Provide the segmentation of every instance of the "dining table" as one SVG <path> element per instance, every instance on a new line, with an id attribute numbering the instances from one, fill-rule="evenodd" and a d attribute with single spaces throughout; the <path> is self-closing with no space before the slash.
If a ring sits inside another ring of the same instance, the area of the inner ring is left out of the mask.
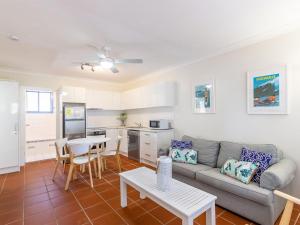
<path id="1" fill-rule="evenodd" d="M 112 139 L 107 137 L 101 136 L 88 136 L 85 138 L 81 138 L 69 140 L 67 141 L 67 145 L 84 144 L 89 144 L 91 148 L 96 145 L 96 149 L 93 151 L 97 154 L 98 170 L 98 178 L 101 179 L 101 174 L 102 164 L 101 159 L 100 152 L 104 151 L 104 143 L 105 143 L 111 140 Z"/>

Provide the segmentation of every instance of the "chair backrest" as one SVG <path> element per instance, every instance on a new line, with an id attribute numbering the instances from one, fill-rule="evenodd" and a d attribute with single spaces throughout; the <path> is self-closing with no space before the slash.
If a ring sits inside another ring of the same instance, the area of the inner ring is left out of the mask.
<path id="1" fill-rule="evenodd" d="M 279 225 L 289 225 L 290 223 L 293 210 L 294 204 L 300 205 L 300 199 L 287 194 L 277 190 L 276 191 L 275 189 L 274 194 L 283 198 L 287 200 L 287 202 L 284 211 L 283 211 Z"/>
<path id="2" fill-rule="evenodd" d="M 116 154 L 119 154 L 121 141 L 122 140 L 122 136 L 118 136 L 117 141 L 117 145 Z"/>
<path id="3" fill-rule="evenodd" d="M 58 139 L 55 141 L 56 153 L 57 157 L 61 157 L 59 156 L 63 155 L 67 142 L 67 138 L 63 138 L 65 139 Z"/>
<path id="4" fill-rule="evenodd" d="M 68 145 L 68 148 L 72 157 L 74 157 L 82 155 L 89 153 L 90 149 L 90 145 L 88 144 L 71 144 L 73 145 Z"/>

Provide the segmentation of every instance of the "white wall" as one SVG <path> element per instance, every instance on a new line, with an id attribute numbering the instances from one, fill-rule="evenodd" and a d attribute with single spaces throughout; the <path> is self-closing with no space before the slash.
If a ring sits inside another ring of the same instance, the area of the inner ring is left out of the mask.
<path id="1" fill-rule="evenodd" d="M 270 143 L 274 144 L 284 151 L 286 156 L 296 161 L 298 166 L 297 176 L 293 185 L 293 193 L 300 196 L 300 104 L 299 97 L 300 93 L 300 31 L 291 33 L 226 54 L 202 61 L 197 62 L 163 73 L 153 74 L 142 79 L 127 84 L 127 88 L 131 88 L 160 80 L 176 80 L 178 87 L 178 104 L 174 110 L 174 123 L 176 130 L 177 136 L 184 134 L 212 139 L 252 143 Z M 290 64 L 292 69 L 291 80 L 291 113 L 288 115 L 248 115 L 246 108 L 246 71 L 253 71 L 268 68 L 280 64 Z M 192 89 L 194 84 L 211 78 L 215 79 L 216 87 L 216 114 L 194 114 L 192 111 Z"/>

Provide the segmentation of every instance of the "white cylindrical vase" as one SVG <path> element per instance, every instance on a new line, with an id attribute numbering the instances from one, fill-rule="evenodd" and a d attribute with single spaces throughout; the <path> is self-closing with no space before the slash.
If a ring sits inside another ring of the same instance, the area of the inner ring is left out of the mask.
<path id="1" fill-rule="evenodd" d="M 158 187 L 161 191 L 165 191 L 169 190 L 171 186 L 172 172 L 172 160 L 170 157 L 164 156 L 160 156 L 159 160 L 158 158 L 157 169 L 157 183 Z"/>

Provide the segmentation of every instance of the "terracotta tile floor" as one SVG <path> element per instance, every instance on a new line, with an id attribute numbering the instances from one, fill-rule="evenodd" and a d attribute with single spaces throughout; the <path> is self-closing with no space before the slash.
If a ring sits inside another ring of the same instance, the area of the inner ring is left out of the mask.
<path id="1" fill-rule="evenodd" d="M 102 180 L 94 179 L 95 188 L 91 189 L 89 186 L 88 174 L 79 174 L 78 180 L 71 182 L 69 191 L 64 191 L 64 186 L 67 174 L 63 174 L 61 168 L 53 182 L 51 178 L 55 163 L 54 159 L 32 163 L 27 164 L 22 169 L 20 173 L 14 173 L 0 176 L 0 225 L 8 224 L 13 225 L 80 225 L 84 224 L 107 225 L 120 225 L 131 224 L 156 225 L 166 224 L 170 225 L 181 224 L 181 220 L 162 208 L 152 201 L 148 199 L 142 200 L 139 197 L 139 193 L 132 188 L 128 188 L 129 195 L 128 207 L 123 209 L 120 207 L 119 188 L 119 179 L 114 162 L 110 161 L 107 164 L 109 169 L 104 172 Z M 216 207 L 217 225 L 234 225 L 255 224 L 222 208 Z M 122 156 L 122 169 L 125 170 L 133 169 L 144 165 L 130 160 Z M 293 224 L 300 224 L 300 207 L 296 207 L 293 214 Z M 194 224 L 200 225 L 205 225 L 205 214 L 195 220 Z"/>

